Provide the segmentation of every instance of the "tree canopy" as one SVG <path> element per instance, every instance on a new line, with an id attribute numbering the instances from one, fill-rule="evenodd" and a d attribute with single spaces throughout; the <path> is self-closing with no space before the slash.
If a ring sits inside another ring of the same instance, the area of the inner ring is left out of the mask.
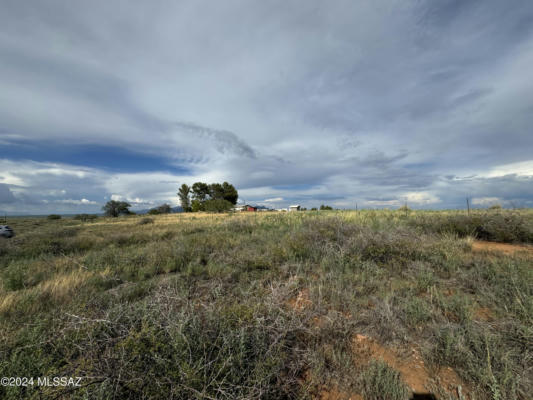
<path id="1" fill-rule="evenodd" d="M 184 211 L 212 211 L 219 212 L 228 210 L 237 203 L 238 197 L 238 192 L 234 186 L 228 182 L 207 184 L 203 182 L 196 182 L 190 188 L 185 183 L 179 188 L 178 195 Z M 191 193 L 192 200 L 188 197 Z"/>
<path id="2" fill-rule="evenodd" d="M 122 201 L 109 200 L 102 208 L 103 212 L 104 211 L 106 216 L 113 217 L 117 217 L 123 214 L 131 214 L 131 212 L 128 208 L 132 206 L 129 203 Z"/>
<path id="3" fill-rule="evenodd" d="M 182 184 L 178 191 L 177 195 L 178 195 L 180 202 L 182 208 L 184 212 L 188 212 L 191 211 L 190 199 L 189 197 L 191 190 L 191 188 L 186 184 Z"/>
<path id="4" fill-rule="evenodd" d="M 171 207 L 170 205 L 165 203 L 165 204 L 159 206 L 149 210 L 148 213 L 148 214 L 152 215 L 165 214 L 171 213 Z"/>

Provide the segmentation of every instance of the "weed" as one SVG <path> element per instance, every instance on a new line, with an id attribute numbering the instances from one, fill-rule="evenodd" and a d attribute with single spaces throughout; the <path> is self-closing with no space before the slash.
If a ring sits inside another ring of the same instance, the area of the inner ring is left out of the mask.
<path id="1" fill-rule="evenodd" d="M 409 391 L 401 379 L 400 374 L 382 361 L 372 361 L 369 365 L 363 372 L 361 376 L 361 384 L 365 398 L 369 400 L 407 400 Z"/>

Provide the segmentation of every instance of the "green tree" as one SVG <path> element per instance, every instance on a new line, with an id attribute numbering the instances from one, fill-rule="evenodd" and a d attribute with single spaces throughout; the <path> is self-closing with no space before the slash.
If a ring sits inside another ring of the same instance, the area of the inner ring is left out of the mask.
<path id="1" fill-rule="evenodd" d="M 88 214 L 82 213 L 84 214 L 78 214 L 74 216 L 74 219 L 77 220 L 81 220 L 82 222 L 91 221 L 97 219 L 97 216 L 93 214 Z"/>
<path id="2" fill-rule="evenodd" d="M 157 210 L 159 214 L 166 214 L 171 213 L 171 207 L 169 204 L 165 203 L 165 204 L 159 206 L 155 209 Z"/>
<path id="3" fill-rule="evenodd" d="M 209 195 L 210 199 L 215 200 L 224 199 L 224 190 L 222 185 L 218 183 L 213 183 L 209 185 Z"/>
<path id="4" fill-rule="evenodd" d="M 331 210 L 334 209 L 330 206 L 322 204 L 319 209 L 322 210 Z"/>
<path id="5" fill-rule="evenodd" d="M 197 200 L 201 202 L 203 202 L 207 200 L 209 195 L 210 195 L 210 188 L 208 184 L 201 182 L 197 182 L 192 185 L 192 196 L 193 200 Z"/>
<path id="6" fill-rule="evenodd" d="M 129 203 L 122 201 L 109 200 L 102 208 L 102 209 L 105 213 L 106 216 L 113 217 L 117 217 L 122 214 L 131 214 L 129 207 L 132 207 Z"/>
<path id="7" fill-rule="evenodd" d="M 192 185 L 192 196 L 191 209 L 193 212 L 200 211 L 214 211 L 219 212 L 224 211 L 230 208 L 227 204 L 236 205 L 238 198 L 238 193 L 234 186 L 228 182 L 207 184 L 202 182 L 197 182 Z M 218 202 L 212 202 L 216 200 Z"/>
<path id="8" fill-rule="evenodd" d="M 233 207 L 232 203 L 224 199 L 210 199 L 204 202 L 204 210 L 210 212 L 223 212 L 228 211 Z"/>
<path id="9" fill-rule="evenodd" d="M 234 205 L 237 203 L 238 197 L 238 192 L 235 187 L 227 182 L 223 182 L 222 186 L 223 194 L 223 198 L 228 201 L 232 204 Z"/>
<path id="10" fill-rule="evenodd" d="M 148 211 L 148 214 L 153 215 L 166 214 L 171 213 L 171 208 L 169 204 L 163 204 Z"/>
<path id="11" fill-rule="evenodd" d="M 180 201 L 181 206 L 184 212 L 188 212 L 191 211 L 190 199 L 189 195 L 191 190 L 189 186 L 186 184 L 182 184 L 177 193 Z"/>
<path id="12" fill-rule="evenodd" d="M 194 212 L 205 211 L 205 207 L 204 206 L 205 202 L 202 202 L 198 200 L 194 199 L 191 204 L 191 211 Z"/>

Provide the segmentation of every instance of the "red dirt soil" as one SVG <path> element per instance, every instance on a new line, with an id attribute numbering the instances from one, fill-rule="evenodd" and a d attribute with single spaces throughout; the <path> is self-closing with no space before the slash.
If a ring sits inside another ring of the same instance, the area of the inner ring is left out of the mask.
<path id="1" fill-rule="evenodd" d="M 413 393 L 429 393 L 431 389 L 431 385 L 436 385 L 442 388 L 449 393 L 457 394 L 457 389 L 460 385 L 467 394 L 466 386 L 451 367 L 441 368 L 435 376 L 431 376 L 422 359 L 417 349 L 412 348 L 410 356 L 404 357 L 398 356 L 395 351 L 385 348 L 371 338 L 363 335 L 357 334 L 353 339 L 353 350 L 363 364 L 367 363 L 373 359 L 380 359 L 399 372 L 402 378 Z M 465 398 L 469 398 L 468 394 Z"/>
<path id="2" fill-rule="evenodd" d="M 478 320 L 479 321 L 490 322 L 495 320 L 494 315 L 492 311 L 489 308 L 485 307 L 479 307 L 481 308 L 477 308 L 474 312 L 474 319 Z"/>
<path id="3" fill-rule="evenodd" d="M 308 289 L 304 289 L 300 291 L 299 292 L 296 298 L 290 299 L 287 303 L 288 306 L 294 310 L 299 311 L 301 311 L 305 309 L 312 304 L 311 300 L 309 298 L 309 291 Z"/>
<path id="4" fill-rule="evenodd" d="M 336 388 L 332 388 L 330 389 L 322 389 L 319 393 L 319 395 L 314 399 L 319 400 L 364 400 L 362 396 L 358 394 L 349 394 L 340 391 Z"/>
<path id="5" fill-rule="evenodd" d="M 533 246 L 511 244 L 501 243 L 482 241 L 474 241 L 472 244 L 472 251 L 477 252 L 502 253 L 506 255 L 512 255 L 516 253 L 523 252 L 533 257 Z"/>

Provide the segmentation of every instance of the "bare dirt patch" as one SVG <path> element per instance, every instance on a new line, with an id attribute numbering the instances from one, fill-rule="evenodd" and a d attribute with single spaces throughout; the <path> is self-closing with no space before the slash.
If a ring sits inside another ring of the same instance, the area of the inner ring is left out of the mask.
<path id="1" fill-rule="evenodd" d="M 472 244 L 472 251 L 480 253 L 482 252 L 497 253 L 502 253 L 506 255 L 513 255 L 516 253 L 524 252 L 530 256 L 533 256 L 533 248 L 532 246 L 512 244 L 501 243 L 482 241 L 474 241 Z"/>
<path id="2" fill-rule="evenodd" d="M 333 387 L 328 389 L 324 388 L 320 390 L 319 394 L 315 398 L 315 400 L 363 400 L 362 396 L 358 394 L 350 394 L 340 391 L 336 388 Z"/>
<path id="3" fill-rule="evenodd" d="M 490 322 L 495 320 L 494 315 L 492 311 L 489 308 L 485 307 L 478 307 L 474 312 L 474 319 L 478 320 L 479 321 Z"/>
<path id="4" fill-rule="evenodd" d="M 288 306 L 294 310 L 299 311 L 301 311 L 309 307 L 312 303 L 309 297 L 309 289 L 303 289 L 298 292 L 298 295 L 294 298 L 290 299 L 287 303 Z"/>
<path id="5" fill-rule="evenodd" d="M 383 346 L 373 339 L 364 335 L 358 334 L 353 337 L 353 350 L 361 364 L 366 364 L 373 359 L 380 359 L 399 372 L 404 381 L 413 393 L 422 394 L 431 392 L 431 388 L 437 386 L 443 389 L 450 394 L 456 394 L 460 386 L 464 391 L 465 385 L 452 368 L 448 367 L 440 369 L 436 374 L 432 375 L 427 368 L 417 349 L 412 348 L 407 356 L 399 356 L 396 351 Z"/>

